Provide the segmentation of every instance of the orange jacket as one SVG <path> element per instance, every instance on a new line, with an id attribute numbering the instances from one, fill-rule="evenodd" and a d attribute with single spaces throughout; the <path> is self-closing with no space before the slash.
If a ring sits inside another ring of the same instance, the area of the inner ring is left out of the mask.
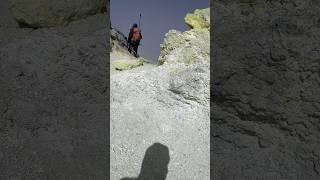
<path id="1" fill-rule="evenodd" d="M 134 41 L 138 41 L 142 39 L 141 30 L 138 28 L 133 28 L 130 34 L 131 38 L 130 36 L 129 38 Z"/>

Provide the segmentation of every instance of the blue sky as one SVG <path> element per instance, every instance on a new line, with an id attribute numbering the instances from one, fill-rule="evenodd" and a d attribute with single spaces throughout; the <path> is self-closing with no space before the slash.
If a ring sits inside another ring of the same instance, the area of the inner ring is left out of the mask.
<path id="1" fill-rule="evenodd" d="M 141 21 L 141 27 L 143 38 L 139 47 L 139 55 L 156 62 L 160 52 L 160 45 L 163 41 L 165 34 L 171 29 L 175 29 L 180 31 L 184 31 L 190 29 L 184 22 L 184 18 L 187 13 L 192 12 L 196 9 L 200 9 L 209 7 L 209 0 L 157 0 L 110 0 L 110 6 L 111 24 L 127 36 L 129 32 L 129 30 L 133 23 L 137 23 L 138 25 L 140 12 L 142 16 Z"/>

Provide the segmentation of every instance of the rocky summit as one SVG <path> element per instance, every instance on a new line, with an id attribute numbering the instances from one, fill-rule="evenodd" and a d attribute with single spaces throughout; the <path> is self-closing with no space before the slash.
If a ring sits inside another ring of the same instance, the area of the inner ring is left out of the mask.
<path id="1" fill-rule="evenodd" d="M 165 159 L 169 158 L 167 173 L 163 172 L 168 180 L 185 179 L 209 179 L 210 151 L 209 143 L 210 127 L 209 89 L 210 39 L 208 28 L 210 16 L 209 9 L 196 11 L 188 16 L 200 20 L 201 25 L 184 32 L 173 30 L 168 32 L 162 45 L 158 65 L 145 63 L 142 66 L 122 71 L 112 70 L 110 79 L 111 143 L 111 179 L 118 179 L 128 177 L 143 177 L 147 179 L 154 179 L 153 173 L 145 173 L 144 163 L 147 155 L 146 150 L 155 143 L 159 143 L 168 148 L 169 154 Z M 111 56 L 111 63 L 127 58 L 127 61 L 139 61 L 120 49 L 122 42 L 115 42 Z M 114 39 L 125 39 L 117 33 Z"/>

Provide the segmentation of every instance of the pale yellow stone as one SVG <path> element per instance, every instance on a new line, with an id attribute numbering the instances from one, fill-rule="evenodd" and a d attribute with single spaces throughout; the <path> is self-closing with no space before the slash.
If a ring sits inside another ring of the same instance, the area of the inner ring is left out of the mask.
<path id="1" fill-rule="evenodd" d="M 185 18 L 184 18 L 187 25 L 189 25 L 191 28 L 196 29 L 210 30 L 210 10 L 208 7 L 207 9 L 199 10 L 198 9 L 193 12 L 195 13 L 191 13 L 187 14 Z"/>
<path id="2" fill-rule="evenodd" d="M 112 62 L 112 67 L 113 65 L 114 69 L 119 71 L 128 70 L 141 66 L 144 64 L 142 60 L 116 60 Z"/>

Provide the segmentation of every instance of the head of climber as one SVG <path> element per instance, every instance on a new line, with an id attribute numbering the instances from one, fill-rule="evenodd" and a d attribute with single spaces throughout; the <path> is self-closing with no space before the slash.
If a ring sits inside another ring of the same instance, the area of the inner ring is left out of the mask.
<path id="1" fill-rule="evenodd" d="M 136 24 L 137 23 L 133 24 L 132 28 L 137 28 L 139 26 Z"/>

